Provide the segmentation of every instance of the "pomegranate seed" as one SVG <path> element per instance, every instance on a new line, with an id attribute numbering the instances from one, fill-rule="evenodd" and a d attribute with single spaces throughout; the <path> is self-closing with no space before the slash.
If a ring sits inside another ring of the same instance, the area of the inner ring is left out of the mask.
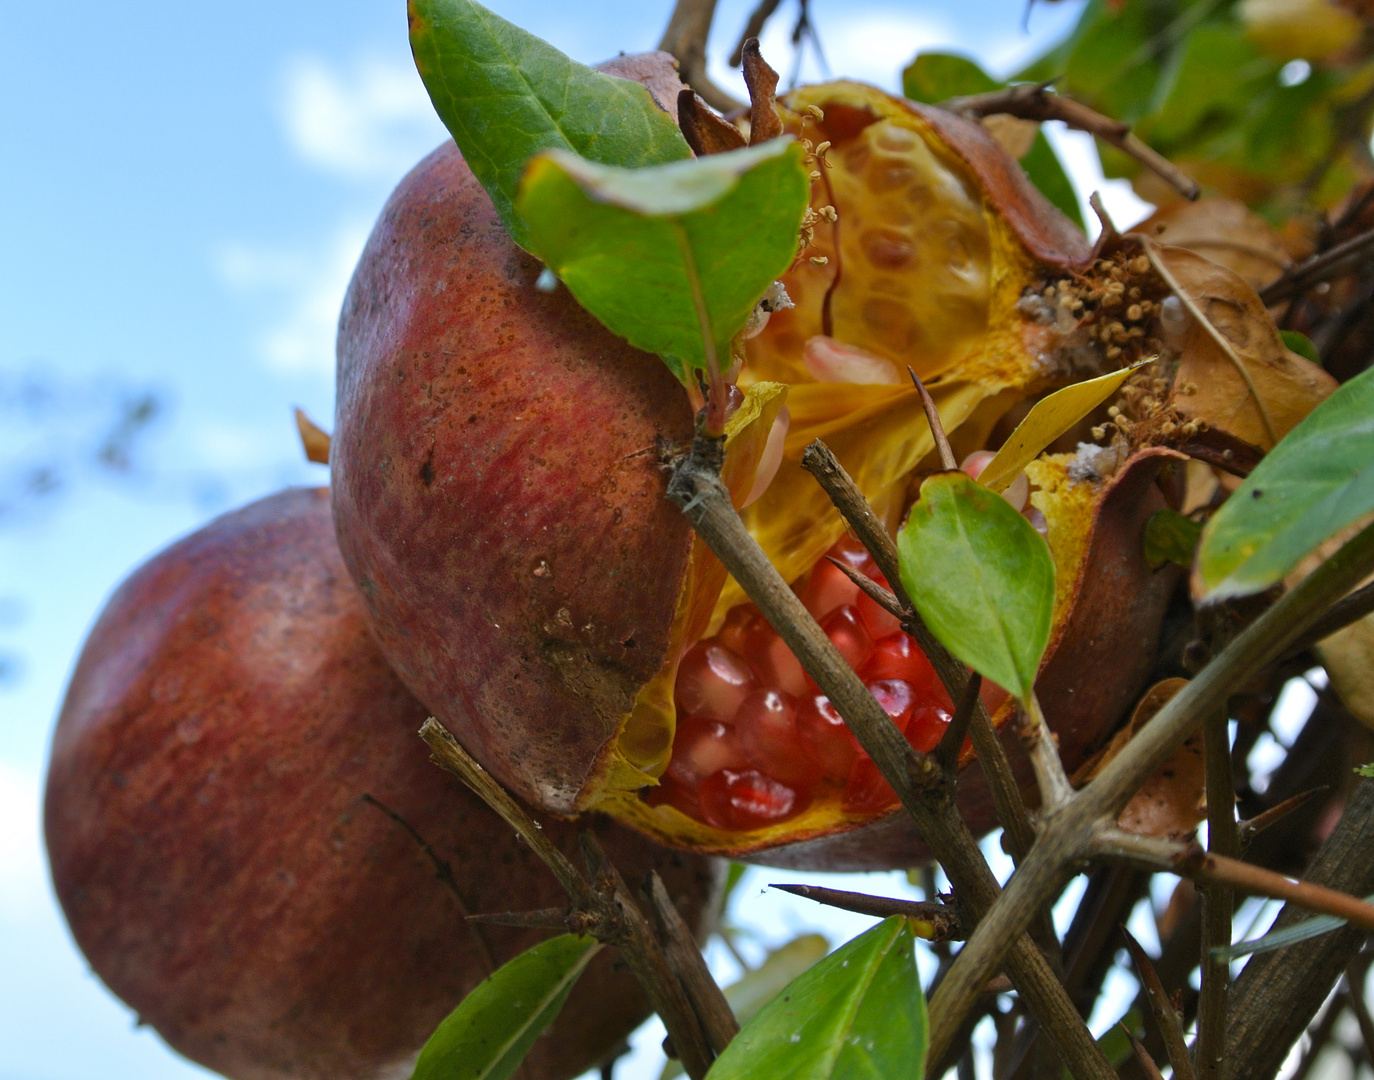
<path id="1" fill-rule="evenodd" d="M 756 770 L 737 771 L 726 769 L 715 773 L 702 782 L 698 791 L 702 813 L 707 824 L 725 831 L 738 831 L 756 828 L 787 820 L 799 813 L 809 804 L 809 798 L 777 780 Z"/>
<path id="2" fill-rule="evenodd" d="M 842 799 L 842 807 L 845 812 L 855 814 L 874 814 L 896 805 L 898 800 L 892 788 L 881 775 L 871 758 L 865 757 L 858 760 L 846 784 Z"/>
<path id="3" fill-rule="evenodd" d="M 900 632 L 901 622 L 892 614 L 861 592 L 854 605 L 857 612 L 875 641 Z M 887 588 L 886 579 L 879 575 L 873 580 Z"/>
<path id="4" fill-rule="evenodd" d="M 702 821 L 704 817 L 695 787 L 689 787 L 676 782 L 666 774 L 661 780 L 659 786 L 648 790 L 645 800 L 650 806 L 670 805 L 697 821 Z"/>
<path id="5" fill-rule="evenodd" d="M 858 540 L 846 535 L 841 538 L 826 555 L 836 559 L 876 580 L 878 576 L 877 568 L 870 554 Z"/>
<path id="6" fill-rule="evenodd" d="M 976 480 L 996 455 L 996 451 L 988 450 L 978 450 L 968 455 L 960 465 L 960 469 L 970 477 Z"/>
<path id="7" fill-rule="evenodd" d="M 898 679 L 889 679 L 870 682 L 867 687 L 874 697 L 898 726 L 904 730 L 915 706 L 916 696 L 911 685 L 904 680 Z"/>
<path id="8" fill-rule="evenodd" d="M 746 663 L 733 651 L 711 638 L 696 644 L 685 654 L 679 668 L 675 690 L 679 714 L 730 721 L 746 696 L 754 687 L 754 677 Z"/>
<path id="9" fill-rule="evenodd" d="M 807 690 L 806 677 L 800 663 L 762 615 L 751 605 L 742 605 L 729 613 L 717 639 L 747 661 L 757 679 L 757 685 L 776 689 L 798 697 Z"/>
<path id="10" fill-rule="evenodd" d="M 721 628 L 714 640 L 723 645 L 739 656 L 749 659 L 753 652 L 753 644 L 759 632 L 772 632 L 766 620 L 753 604 L 742 604 L 729 611 Z"/>
<path id="11" fill-rule="evenodd" d="M 716 720 L 694 717 L 679 720 L 674 739 L 672 755 L 664 779 L 693 790 L 706 777 L 722 769 L 746 767 L 747 759 L 738 739 L 736 730 L 733 726 Z"/>
<path id="12" fill-rule="evenodd" d="M 873 649 L 873 639 L 852 605 L 845 605 L 835 611 L 821 623 L 823 630 L 849 665 L 856 670 L 865 663 Z"/>
<path id="13" fill-rule="evenodd" d="M 896 633 L 876 642 L 868 660 L 859 673 L 866 681 L 901 679 L 911 686 L 917 699 L 929 698 L 943 692 L 932 666 L 912 638 L 903 633 Z"/>
<path id="14" fill-rule="evenodd" d="M 795 788 L 808 789 L 822 778 L 822 769 L 805 751 L 796 721 L 796 703 L 788 695 L 767 689 L 753 692 L 745 701 L 736 716 L 736 726 L 739 742 L 752 765 L 767 774 Z"/>
<path id="15" fill-rule="evenodd" d="M 841 570 L 823 558 L 813 568 L 800 595 L 804 605 L 817 621 L 822 621 L 834 611 L 846 605 L 852 605 L 859 594 L 858 589 Z"/>
<path id="16" fill-rule="evenodd" d="M 805 698 L 798 707 L 796 725 L 801 736 L 803 748 L 820 767 L 826 777 L 839 782 L 847 777 L 861 751 L 858 742 L 833 707 L 825 695 L 813 694 Z"/>
<path id="17" fill-rule="evenodd" d="M 905 731 L 908 742 L 919 752 L 930 753 L 938 744 L 952 718 L 950 712 L 933 705 L 924 705 L 915 709 L 911 715 Z"/>

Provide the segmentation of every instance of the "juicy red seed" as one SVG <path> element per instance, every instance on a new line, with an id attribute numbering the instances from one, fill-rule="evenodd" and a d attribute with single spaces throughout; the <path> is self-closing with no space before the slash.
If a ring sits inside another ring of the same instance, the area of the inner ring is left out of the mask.
<path id="1" fill-rule="evenodd" d="M 695 786 L 688 786 L 677 782 L 668 774 L 661 778 L 659 786 L 647 790 L 645 800 L 650 806 L 671 805 L 688 816 L 699 821 L 704 818 Z"/>
<path id="2" fill-rule="evenodd" d="M 693 789 L 706 777 L 722 769 L 746 767 L 747 759 L 738 739 L 736 729 L 731 725 L 715 720 L 693 717 L 686 717 L 678 721 L 671 758 L 664 777 L 682 786 Z"/>
<path id="3" fill-rule="evenodd" d="M 917 698 L 927 698 L 944 694 L 943 689 L 929 661 L 911 638 L 902 632 L 878 640 L 859 674 L 866 680 L 901 679 L 911 685 Z"/>
<path id="4" fill-rule="evenodd" d="M 873 639 L 852 605 L 847 605 L 836 610 L 820 624 L 823 630 L 849 665 L 856 670 L 863 666 L 873 649 Z"/>
<path id="5" fill-rule="evenodd" d="M 873 814 L 889 808 L 899 802 L 895 794 L 870 758 L 864 757 L 858 760 L 846 784 L 842 799 L 842 807 L 845 812 L 856 814 Z"/>
<path id="6" fill-rule="evenodd" d="M 753 693 L 746 699 L 735 717 L 739 742 L 752 764 L 761 771 L 795 788 L 808 789 L 822 778 L 822 769 L 805 751 L 797 724 L 796 704 L 790 696 L 772 690 L 761 690 Z"/>
<path id="7" fill-rule="evenodd" d="M 886 679 L 868 683 L 868 690 L 898 726 L 904 730 L 917 700 L 911 684 L 899 679 Z"/>
<path id="8" fill-rule="evenodd" d="M 893 615 L 864 594 L 860 593 L 855 603 L 856 610 L 875 641 L 900 632 L 900 621 Z M 873 580 L 886 587 L 886 580 L 879 576 Z"/>
<path id="9" fill-rule="evenodd" d="M 754 677 L 747 664 L 736 653 L 709 638 L 692 647 L 684 656 L 679 668 L 675 691 L 679 715 L 686 714 L 726 721 L 731 720 L 746 696 L 754 688 Z"/>
<path id="10" fill-rule="evenodd" d="M 797 710 L 797 729 L 800 734 L 803 748 L 822 770 L 825 776 L 837 782 L 845 781 L 861 751 L 856 739 L 835 710 L 825 695 L 813 694 L 803 699 Z"/>
<path id="11" fill-rule="evenodd" d="M 928 753 L 934 750 L 944 733 L 951 719 L 951 714 L 945 710 L 932 705 L 923 705 L 914 710 L 906 727 L 905 733 L 909 743 L 919 752 Z"/>
<path id="12" fill-rule="evenodd" d="M 806 691 L 806 678 L 800 663 L 766 620 L 752 605 L 743 605 L 731 610 L 716 639 L 748 662 L 757 679 L 757 686 L 776 688 L 795 697 Z"/>
<path id="13" fill-rule="evenodd" d="M 852 605 L 859 594 L 857 586 L 838 568 L 823 558 L 813 568 L 800 595 L 804 605 L 817 621 L 822 621 L 835 610 L 847 605 Z"/>
<path id="14" fill-rule="evenodd" d="M 878 576 L 876 566 L 869 552 L 855 539 L 845 536 L 838 541 L 826 555 L 832 557 L 876 580 Z"/>
<path id="15" fill-rule="evenodd" d="M 779 781 L 756 770 L 737 771 L 726 769 L 714 774 L 703 781 L 698 790 L 702 813 L 706 823 L 716 828 L 729 831 L 752 829 L 784 821 L 801 812 L 809 803 L 808 797 Z"/>
<path id="16" fill-rule="evenodd" d="M 771 628 L 757 608 L 750 604 L 744 604 L 730 610 L 720 630 L 716 636 L 716 641 L 741 657 L 749 661 L 752 657 L 752 645 L 761 633 L 772 633 Z"/>

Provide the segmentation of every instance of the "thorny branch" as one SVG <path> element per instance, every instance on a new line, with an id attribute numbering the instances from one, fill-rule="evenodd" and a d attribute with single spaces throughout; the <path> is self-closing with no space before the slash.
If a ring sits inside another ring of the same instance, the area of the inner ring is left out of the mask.
<path id="1" fill-rule="evenodd" d="M 952 98 L 940 103 L 942 108 L 974 118 L 1003 114 L 1042 122 L 1057 119 L 1072 128 L 1087 132 L 1127 154 L 1158 175 L 1189 200 L 1198 199 L 1201 189 L 1198 183 L 1132 133 L 1128 124 L 1107 117 L 1064 95 L 1050 92 L 1048 83 L 1018 85 L 983 94 Z"/>
<path id="2" fill-rule="evenodd" d="M 743 107 L 743 103 L 713 83 L 707 73 L 707 46 L 717 0 L 678 0 L 657 48 L 671 54 L 678 62 L 682 80 L 700 95 L 708 104 L 722 112 L 731 112 Z"/>

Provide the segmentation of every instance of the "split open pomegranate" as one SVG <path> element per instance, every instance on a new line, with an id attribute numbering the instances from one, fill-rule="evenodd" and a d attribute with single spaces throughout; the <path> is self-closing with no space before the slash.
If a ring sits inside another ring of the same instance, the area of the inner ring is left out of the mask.
<path id="1" fill-rule="evenodd" d="M 678 720 L 671 759 L 659 785 L 645 794 L 650 805 L 670 805 L 699 822 L 729 833 L 787 822 L 805 810 L 816 796 L 834 801 L 848 814 L 875 814 L 895 806 L 896 796 L 840 717 L 766 619 L 751 603 L 732 608 L 719 632 L 696 643 L 682 658 L 674 691 Z M 927 658 L 893 615 L 864 594 L 830 559 L 841 560 L 885 587 L 887 582 L 865 549 L 847 538 L 839 541 L 795 588 L 806 607 L 916 750 L 929 753 L 940 741 L 955 708 Z M 988 683 L 981 696 L 991 712 L 1008 697 L 1002 689 Z"/>

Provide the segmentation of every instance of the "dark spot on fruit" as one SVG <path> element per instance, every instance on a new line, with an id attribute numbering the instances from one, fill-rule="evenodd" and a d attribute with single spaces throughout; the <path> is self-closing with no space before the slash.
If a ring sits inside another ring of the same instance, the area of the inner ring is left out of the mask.
<path id="1" fill-rule="evenodd" d="M 430 488 L 434 481 L 435 475 L 433 465 L 433 449 L 421 466 L 419 472 L 419 476 L 422 483 L 426 489 Z"/>

